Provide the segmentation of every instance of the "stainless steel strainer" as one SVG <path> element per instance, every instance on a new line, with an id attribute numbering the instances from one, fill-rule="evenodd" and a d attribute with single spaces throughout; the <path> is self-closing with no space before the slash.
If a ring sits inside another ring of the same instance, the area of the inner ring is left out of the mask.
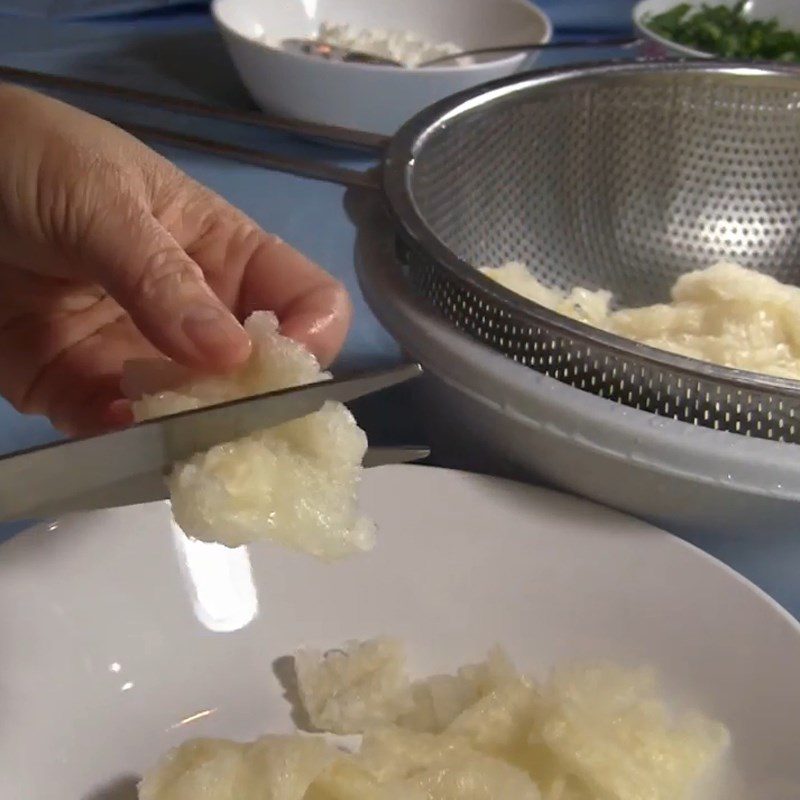
<path id="1" fill-rule="evenodd" d="M 790 68 L 733 66 L 729 63 L 658 63 L 589 66 L 520 77 L 440 103 L 405 126 L 390 144 L 383 182 L 401 235 L 400 252 L 414 286 L 457 327 L 518 362 L 572 386 L 624 404 L 690 423 L 761 438 L 800 443 L 800 383 L 724 368 L 655 350 L 567 319 L 518 296 L 481 275 L 475 267 L 523 260 L 544 283 L 565 289 L 578 285 L 611 290 L 622 304 L 634 305 L 667 300 L 669 288 L 680 274 L 726 257 L 790 283 L 800 283 L 800 72 Z"/>
<path id="2" fill-rule="evenodd" d="M 453 325 L 517 362 L 574 387 L 632 407 L 694 424 L 764 439 L 800 443 L 800 383 L 720 367 L 656 350 L 575 322 L 524 299 L 484 277 L 476 267 L 522 260 L 547 284 L 564 289 L 577 285 L 611 290 L 621 304 L 636 305 L 667 299 L 669 288 L 680 274 L 726 257 L 790 283 L 800 283 L 800 71 L 792 67 L 701 61 L 602 64 L 521 75 L 450 98 L 419 114 L 390 141 L 359 132 L 218 109 L 191 102 L 83 81 L 2 68 L 3 77 L 57 89 L 70 89 L 201 116 L 297 132 L 384 153 L 382 186 L 398 230 L 398 248 L 411 282 Z M 125 122 L 135 134 L 265 166 L 364 188 L 381 188 L 375 174 L 322 163 L 311 163 Z"/>

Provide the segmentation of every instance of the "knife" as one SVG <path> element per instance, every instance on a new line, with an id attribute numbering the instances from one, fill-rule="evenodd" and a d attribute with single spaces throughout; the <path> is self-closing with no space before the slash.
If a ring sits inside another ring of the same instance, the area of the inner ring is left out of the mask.
<path id="1" fill-rule="evenodd" d="M 164 499 L 170 496 L 164 478 L 173 464 L 216 446 L 318 411 L 328 401 L 347 402 L 419 376 L 423 372 L 418 364 L 407 364 L 399 367 L 280 390 L 149 420 L 112 433 L 55 443 L 0 456 L 0 522 L 52 517 L 68 512 L 129 505 Z M 418 447 L 369 448 L 363 463 L 368 467 L 419 460 L 429 455 L 429 449 Z"/>

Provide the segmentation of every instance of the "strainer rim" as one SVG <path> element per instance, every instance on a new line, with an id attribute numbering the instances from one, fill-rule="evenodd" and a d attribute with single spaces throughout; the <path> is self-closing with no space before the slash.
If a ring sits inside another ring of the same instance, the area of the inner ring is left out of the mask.
<path id="1" fill-rule="evenodd" d="M 419 256 L 432 258 L 459 281 L 513 310 L 527 325 L 545 324 L 562 335 L 610 350 L 618 355 L 634 357 L 653 366 L 664 367 L 752 392 L 768 392 L 800 400 L 800 381 L 716 364 L 646 345 L 568 317 L 521 296 L 485 276 L 473 265 L 462 259 L 441 241 L 427 224 L 414 200 L 410 185 L 416 154 L 429 136 L 446 123 L 478 107 L 519 91 L 598 76 L 678 72 L 723 74 L 796 79 L 800 90 L 800 68 L 772 62 L 752 62 L 699 59 L 667 59 L 656 61 L 599 61 L 568 67 L 558 67 L 518 74 L 469 89 L 438 102 L 419 113 L 400 128 L 388 145 L 382 167 L 383 190 L 395 229 L 406 244 Z"/>

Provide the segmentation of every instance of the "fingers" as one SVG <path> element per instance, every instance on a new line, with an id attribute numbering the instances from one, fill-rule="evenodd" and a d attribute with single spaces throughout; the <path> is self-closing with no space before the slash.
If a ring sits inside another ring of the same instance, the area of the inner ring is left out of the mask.
<path id="1" fill-rule="evenodd" d="M 43 368 L 58 358 L 61 353 L 118 319 L 123 312 L 115 302 L 101 293 L 94 293 L 91 288 L 50 279 L 0 262 L 0 392 L 19 409 L 44 414 L 44 407 L 29 402 Z M 65 393 L 71 389 L 68 385 L 62 388 Z"/>
<path id="2" fill-rule="evenodd" d="M 119 384 L 124 361 L 162 354 L 192 369 L 225 371 L 244 361 L 250 352 L 250 341 L 239 320 L 258 308 L 276 311 L 284 333 L 307 345 L 324 365 L 331 361 L 343 343 L 352 313 L 345 289 L 331 276 L 287 245 L 265 234 L 246 216 L 175 170 L 169 163 L 115 127 L 56 102 L 30 94 L 15 94 L 13 121 L 7 113 L 0 128 L 12 171 L 0 197 L 0 246 L 10 267 L 0 279 L 0 390 L 22 411 L 47 414 L 63 431 L 84 433 L 129 422 L 131 409 L 121 395 Z M 31 284 L 29 295 L 20 294 L 20 286 Z"/>
<path id="3" fill-rule="evenodd" d="M 248 357 L 249 338 L 225 304 L 209 288 L 199 267 L 153 215 L 155 195 L 187 180 L 165 160 L 116 127 L 66 105 L 32 93 L 15 91 L 4 107 L 0 129 L 9 179 L 0 182 L 0 243 L 5 258 L 22 267 L 30 266 L 44 274 L 65 279 L 95 281 L 128 311 L 143 333 L 169 357 L 191 366 L 209 370 L 230 368 Z"/>
<path id="4" fill-rule="evenodd" d="M 276 237 L 267 234 L 245 215 L 202 187 L 192 184 L 192 197 L 181 205 L 186 212 L 180 220 L 173 220 L 177 238 L 184 241 L 187 251 L 201 268 L 214 291 L 234 308 L 239 318 L 244 319 L 255 310 L 273 310 L 279 318 L 282 332 L 308 347 L 324 365 L 329 364 L 342 348 L 351 320 L 352 308 L 347 291 L 339 282 L 313 262 Z M 192 218 L 191 209 L 197 209 L 196 218 Z"/>
<path id="5" fill-rule="evenodd" d="M 152 216 L 147 208 L 131 199 L 123 199 L 98 212 L 87 229 L 87 235 L 82 244 L 84 268 L 129 314 L 142 333 L 165 355 L 185 365 L 212 370 L 231 368 L 246 359 L 250 346 L 249 338 L 230 310 L 207 284 L 203 272 L 167 230 Z"/>
<path id="6" fill-rule="evenodd" d="M 70 435 L 89 435 L 132 424 L 133 418 L 130 403 L 121 393 L 121 377 L 125 362 L 135 358 L 153 358 L 156 352 L 143 338 L 128 318 L 124 317 L 117 322 L 105 327 L 95 335 L 84 340 L 64 351 L 42 370 L 29 399 L 30 404 L 49 417 L 58 429 Z"/>
<path id="7" fill-rule="evenodd" d="M 65 330 L 58 334 L 54 331 L 47 349 L 41 349 L 41 326 L 33 322 L 28 329 L 4 333 L 1 347 L 16 346 L 17 361 L 25 361 L 35 366 L 24 393 L 17 392 L 15 397 L 9 396 L 20 411 L 47 415 L 58 429 L 70 435 L 88 435 L 129 424 L 132 420 L 130 405 L 122 395 L 120 381 L 124 363 L 130 359 L 153 358 L 158 352 L 148 344 L 128 318 L 124 316 L 85 336 L 79 336 L 72 330 Z"/>
<path id="8" fill-rule="evenodd" d="M 274 310 L 280 320 L 282 333 L 302 343 L 316 355 L 321 364 L 328 365 L 339 352 L 346 337 L 352 314 L 352 308 L 347 291 L 341 284 L 304 256 L 280 240 L 263 235 L 245 267 L 239 291 L 239 309 L 244 316 L 255 310 L 266 308 Z"/>
<path id="9" fill-rule="evenodd" d="M 130 402 L 119 396 L 119 375 L 100 376 L 86 381 L 86 387 L 91 386 L 91 391 L 83 392 L 80 397 L 75 395 L 69 400 L 54 396 L 47 415 L 56 429 L 69 436 L 89 436 L 107 432 L 129 426 L 134 420 Z"/>
<path id="10" fill-rule="evenodd" d="M 281 325 L 281 332 L 286 336 L 305 345 L 317 358 L 323 367 L 330 365 L 339 353 L 346 338 L 352 316 L 352 307 L 348 293 L 342 285 L 337 283 L 329 286 L 323 286 L 308 292 L 284 309 Z"/>

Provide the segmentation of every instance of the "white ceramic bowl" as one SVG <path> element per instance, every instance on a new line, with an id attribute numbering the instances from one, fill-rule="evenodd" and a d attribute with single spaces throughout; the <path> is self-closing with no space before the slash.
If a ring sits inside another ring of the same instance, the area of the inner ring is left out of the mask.
<path id="1" fill-rule="evenodd" d="M 399 2 L 392 0 L 213 0 L 212 13 L 242 79 L 256 103 L 266 111 L 296 119 L 389 135 L 411 116 L 432 103 L 454 93 L 488 81 L 504 77 L 531 63 L 536 55 L 522 53 L 490 58 L 469 65 L 406 69 L 329 61 L 283 50 L 278 44 L 286 38 L 314 36 L 322 22 L 351 25 L 355 27 L 410 31 L 431 42 L 452 42 L 464 49 L 513 44 L 549 42 L 553 28 L 545 13 L 525 0 L 406 0 Z"/>
<path id="2" fill-rule="evenodd" d="M 633 9 L 633 22 L 638 34 L 645 39 L 643 54 L 649 57 L 685 57 L 706 58 L 715 57 L 717 54 L 697 50 L 674 42 L 655 33 L 647 27 L 646 20 L 651 17 L 662 13 L 683 2 L 688 2 L 691 6 L 699 8 L 702 4 L 735 6 L 736 0 L 640 0 Z M 800 30 L 800 2 L 796 0 L 749 0 L 747 11 L 752 18 L 759 19 L 776 18 L 783 27 Z"/>

